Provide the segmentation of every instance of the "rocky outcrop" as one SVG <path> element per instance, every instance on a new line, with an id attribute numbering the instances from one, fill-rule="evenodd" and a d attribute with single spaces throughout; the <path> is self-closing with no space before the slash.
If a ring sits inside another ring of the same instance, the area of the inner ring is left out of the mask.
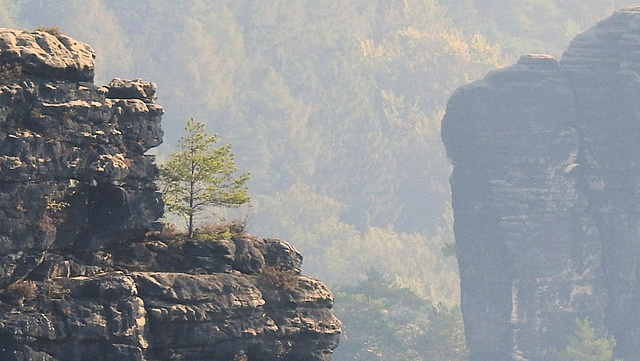
<path id="1" fill-rule="evenodd" d="M 640 8 L 621 10 L 574 39 L 560 61 L 545 55 L 525 55 L 515 65 L 489 74 L 485 79 L 458 89 L 450 99 L 442 127 L 443 140 L 454 168 L 451 178 L 457 250 L 461 280 L 462 304 L 467 339 L 472 361 L 528 360 L 553 360 L 551 349 L 561 349 L 574 329 L 576 318 L 591 320 L 600 336 L 611 335 L 617 340 L 616 355 L 628 361 L 640 360 L 640 281 L 637 276 L 640 269 L 640 105 Z"/>
<path id="2" fill-rule="evenodd" d="M 8 29 L 1 29 L 2 36 L 0 40 L 0 61 L 4 64 L 21 67 L 27 73 L 54 80 L 59 79 L 70 81 L 79 81 L 92 82 L 95 74 L 94 61 L 95 53 L 91 47 L 62 34 L 59 34 L 57 28 L 51 28 L 49 32 L 45 31 L 37 31 L 33 32 Z"/>
<path id="3" fill-rule="evenodd" d="M 468 347 L 471 352 L 471 360 L 495 361 L 514 360 L 512 354 L 526 348 L 521 343 L 557 346 L 571 328 L 576 315 L 568 313 L 565 296 L 574 288 L 571 279 L 584 273 L 585 259 L 580 249 L 588 246 L 586 239 L 572 231 L 574 219 L 579 218 L 582 201 L 570 174 L 578 152 L 578 133 L 569 123 L 574 117 L 573 95 L 555 60 L 547 57 L 527 56 L 514 66 L 488 76 L 485 80 L 460 90 L 451 98 L 443 124 L 443 137 L 450 157 L 455 166 L 451 179 L 456 245 L 461 281 L 461 298 Z M 558 320 L 565 314 L 568 324 Z M 568 258 L 574 248 L 577 257 Z M 574 226 L 581 231 L 580 224 Z"/>
<path id="4" fill-rule="evenodd" d="M 144 360 L 329 360 L 338 342 L 341 326 L 330 310 L 333 300 L 331 292 L 320 281 L 300 274 L 302 256 L 290 244 L 274 239 L 263 239 L 243 233 L 236 225 L 229 225 L 221 238 L 200 241 L 162 231 L 156 222 L 163 212 L 163 204 L 154 181 L 158 175 L 153 157 L 144 153 L 162 142 L 161 116 L 163 108 L 155 103 L 155 84 L 145 81 L 116 79 L 106 86 L 93 85 L 93 50 L 88 46 L 60 34 L 0 29 L 0 359 L 9 361 Z"/>
<path id="5" fill-rule="evenodd" d="M 591 320 L 600 335 L 612 335 L 617 341 L 616 354 L 628 361 L 640 360 L 640 284 L 637 276 L 640 269 L 640 141 L 640 77 L 640 7 L 618 12 L 576 38 L 559 62 L 548 56 L 524 55 L 516 65 L 489 74 L 485 79 L 460 89 L 450 99 L 442 127 L 443 137 L 449 156 L 455 167 L 451 179 L 457 248 L 462 288 L 462 305 L 471 360 L 550 360 L 550 349 L 563 347 L 578 318 Z"/>

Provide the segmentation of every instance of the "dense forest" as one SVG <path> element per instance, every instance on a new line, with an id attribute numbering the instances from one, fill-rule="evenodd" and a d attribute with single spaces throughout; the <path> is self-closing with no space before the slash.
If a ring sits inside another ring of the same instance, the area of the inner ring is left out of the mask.
<path id="1" fill-rule="evenodd" d="M 453 90 L 515 60 L 523 53 L 549 53 L 558 57 L 573 36 L 620 7 L 632 5 L 633 1 L 487 0 L 289 0 L 134 0 L 0 0 L 0 21 L 4 27 L 31 29 L 41 26 L 58 26 L 62 32 L 93 46 L 97 53 L 97 83 L 105 83 L 115 76 L 152 80 L 159 85 L 159 103 L 164 106 L 165 143 L 156 153 L 160 162 L 173 150 L 190 116 L 203 123 L 225 143 L 231 143 L 241 172 L 251 171 L 249 188 L 253 202 L 233 216 L 245 219 L 250 233 L 281 238 L 294 244 L 305 256 L 305 272 L 321 279 L 336 289 L 336 312 L 345 323 L 345 340 L 335 360 L 456 360 L 464 358 L 460 316 L 456 306 L 459 296 L 453 240 L 448 177 L 451 169 L 440 138 L 440 122 L 446 102 Z M 428 344 L 447 345 L 448 351 L 426 353 Z M 395 334 L 393 338 L 364 332 L 372 328 Z M 391 317 L 410 309 L 414 319 Z"/>

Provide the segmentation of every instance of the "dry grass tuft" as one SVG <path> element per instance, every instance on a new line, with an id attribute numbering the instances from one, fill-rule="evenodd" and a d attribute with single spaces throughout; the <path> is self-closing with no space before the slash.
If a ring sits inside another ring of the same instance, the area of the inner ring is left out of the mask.
<path id="1" fill-rule="evenodd" d="M 284 290 L 291 290 L 295 288 L 298 284 L 299 275 L 293 270 L 287 270 L 280 267 L 268 266 L 264 266 L 261 273 L 258 278 L 260 282 L 264 284 L 269 285 L 277 289 Z"/>
<path id="2" fill-rule="evenodd" d="M 60 36 L 62 34 L 58 26 L 47 27 L 41 26 L 36 29 L 36 31 L 46 32 L 56 37 Z"/>
<path id="3" fill-rule="evenodd" d="M 8 290 L 13 293 L 19 295 L 24 298 L 24 300 L 30 301 L 35 299 L 37 295 L 38 290 L 38 286 L 34 281 L 28 280 L 22 280 L 24 281 L 19 281 L 8 286 Z"/>

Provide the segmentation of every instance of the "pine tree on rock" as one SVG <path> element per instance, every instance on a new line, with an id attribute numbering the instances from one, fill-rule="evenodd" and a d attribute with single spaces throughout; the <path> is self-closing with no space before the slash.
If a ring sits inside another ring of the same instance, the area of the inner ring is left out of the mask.
<path id="1" fill-rule="evenodd" d="M 249 177 L 248 172 L 235 178 L 236 168 L 231 145 L 215 146 L 219 140 L 217 135 L 210 136 L 204 131 L 205 124 L 197 122 L 192 118 L 187 123 L 185 129 L 189 134 L 179 139 L 179 151 L 172 154 L 167 162 L 159 166 L 161 187 L 163 191 L 163 199 L 170 212 L 185 218 L 189 233 L 189 237 L 193 237 L 195 216 L 213 207 L 236 207 L 248 202 L 249 198 L 245 184 Z"/>

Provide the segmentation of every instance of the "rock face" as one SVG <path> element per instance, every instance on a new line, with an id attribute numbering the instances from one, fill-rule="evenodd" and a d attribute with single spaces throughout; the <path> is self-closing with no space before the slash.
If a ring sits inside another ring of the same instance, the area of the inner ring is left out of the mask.
<path id="1" fill-rule="evenodd" d="M 640 7 L 618 12 L 574 39 L 560 61 L 546 55 L 525 55 L 513 66 L 489 74 L 485 79 L 458 89 L 450 99 L 442 127 L 442 136 L 454 168 L 451 178 L 457 250 L 462 288 L 462 306 L 471 361 L 532 360 L 552 360 L 552 349 L 562 349 L 575 327 L 575 319 L 589 318 L 600 336 L 611 335 L 617 340 L 616 355 L 628 361 L 640 360 L 640 200 Z"/>
<path id="2" fill-rule="evenodd" d="M 627 361 L 640 360 L 640 197 L 640 7 L 618 12 L 574 39 L 560 61 L 545 55 L 525 55 L 515 65 L 489 74 L 485 79 L 458 89 L 450 99 L 442 127 L 443 140 L 454 167 L 451 179 L 457 249 L 461 279 L 462 306 L 471 361 L 534 360 L 552 360 L 552 349 L 563 349 L 569 334 L 575 330 L 575 319 L 589 318 L 600 336 L 611 335 L 617 340 L 616 355 Z"/>
<path id="3" fill-rule="evenodd" d="M 215 241 L 197 241 L 159 231 L 156 221 L 163 213 L 163 204 L 154 182 L 158 174 L 153 157 L 144 153 L 162 142 L 161 122 L 162 107 L 155 103 L 155 84 L 145 81 L 116 79 L 106 86 L 93 85 L 93 49 L 64 35 L 0 29 L 0 360 L 15 361 L 38 360 L 48 361 L 113 360 L 125 361 L 186 360 L 329 360 L 338 341 L 342 325 L 330 312 L 333 301 L 332 293 L 319 281 L 300 274 L 302 256 L 287 243 L 273 239 L 262 239 L 244 233 L 235 225 L 227 225 L 228 236 Z"/>

